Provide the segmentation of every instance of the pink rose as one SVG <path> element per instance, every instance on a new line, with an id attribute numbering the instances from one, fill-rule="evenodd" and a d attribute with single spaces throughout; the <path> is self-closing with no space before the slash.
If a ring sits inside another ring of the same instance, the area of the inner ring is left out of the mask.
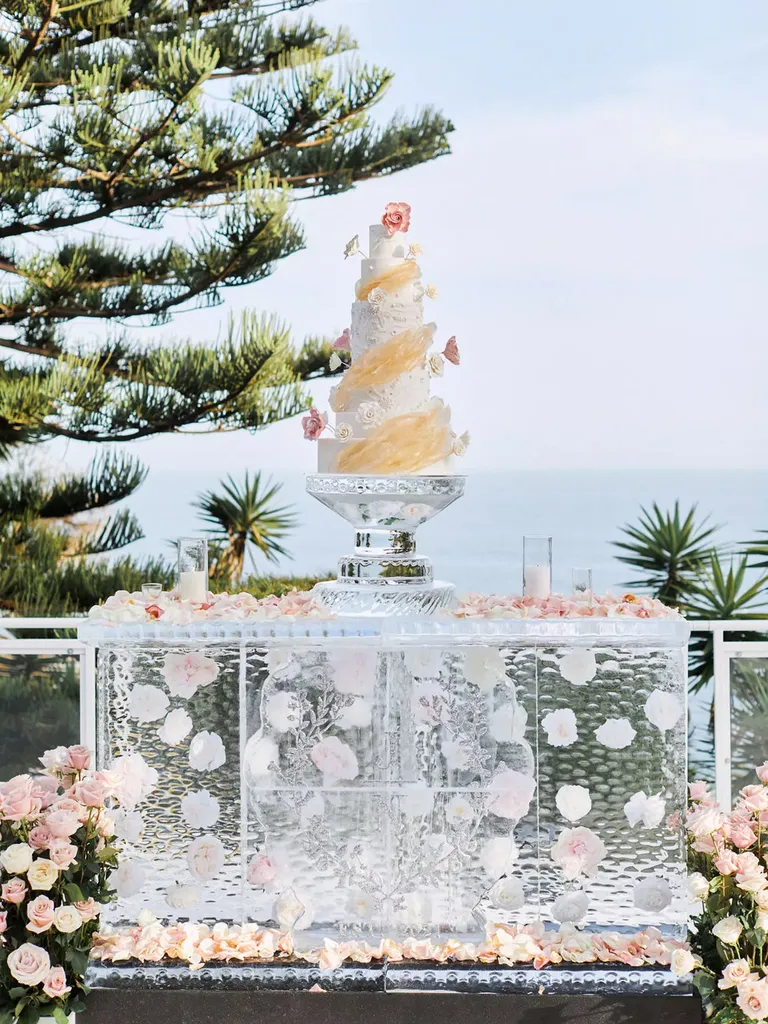
<path id="1" fill-rule="evenodd" d="M 768 880 L 757 856 L 753 853 L 745 852 L 736 856 L 738 868 L 736 875 L 736 882 L 739 888 L 751 892 L 757 892 L 768 888 Z"/>
<path id="2" fill-rule="evenodd" d="M 55 967 L 50 970 L 43 983 L 43 992 L 52 999 L 62 999 L 71 992 L 71 987 L 67 985 L 67 980 L 64 968 L 60 967 Z"/>
<path id="3" fill-rule="evenodd" d="M 80 915 L 82 922 L 86 923 L 96 919 L 100 915 L 101 907 L 94 899 L 90 898 L 86 900 L 75 902 L 74 906 Z"/>
<path id="4" fill-rule="evenodd" d="M 739 861 L 737 856 L 732 850 L 723 849 L 717 857 L 713 861 L 714 866 L 721 875 L 728 876 L 735 874 L 739 869 Z"/>
<path id="5" fill-rule="evenodd" d="M 68 748 L 68 762 L 71 767 L 77 771 L 82 771 L 88 769 L 91 764 L 91 753 L 89 749 L 82 745 L 73 745 Z"/>
<path id="6" fill-rule="evenodd" d="M 19 878 L 12 878 L 11 880 L 3 884 L 0 890 L 0 897 L 5 901 L 17 905 L 23 903 L 27 893 L 27 887 L 23 879 Z"/>
<path id="7" fill-rule="evenodd" d="M 310 414 L 302 418 L 302 425 L 305 439 L 313 441 L 318 439 L 327 425 L 327 422 L 324 414 L 314 407 L 311 407 Z"/>
<path id="8" fill-rule="evenodd" d="M 64 871 L 77 861 L 78 847 L 67 842 L 66 839 L 56 839 L 51 842 L 49 849 L 49 858 L 60 870 Z"/>
<path id="9" fill-rule="evenodd" d="M 61 809 L 55 809 L 46 816 L 45 823 L 54 838 L 67 839 L 73 835 L 80 826 L 79 816 L 70 811 Z"/>
<path id="10" fill-rule="evenodd" d="M 249 883 L 255 887 L 262 888 L 269 886 L 275 879 L 277 875 L 277 869 L 268 856 L 264 854 L 258 854 L 252 858 L 248 865 L 247 874 Z"/>
<path id="11" fill-rule="evenodd" d="M 52 807 L 52 811 L 66 811 L 77 816 L 81 822 L 84 822 L 88 816 L 88 811 L 79 800 L 75 799 L 73 795 L 73 789 L 69 789 Z"/>
<path id="12" fill-rule="evenodd" d="M 20 821 L 37 817 L 42 809 L 42 796 L 35 786 L 34 780 L 28 775 L 21 775 L 13 778 L 4 784 L 0 792 L 0 817 L 12 821 Z"/>
<path id="13" fill-rule="evenodd" d="M 386 205 L 384 214 L 382 218 L 382 223 L 386 229 L 388 235 L 391 236 L 398 232 L 407 232 L 410 226 L 410 217 L 411 209 L 410 205 L 404 202 L 391 202 Z"/>
<path id="14" fill-rule="evenodd" d="M 728 832 L 730 841 L 739 849 L 746 849 L 754 844 L 757 840 L 757 835 L 747 822 L 739 822 L 730 826 Z"/>
<path id="15" fill-rule="evenodd" d="M 447 360 L 454 365 L 460 365 L 460 356 L 458 347 L 455 336 L 452 336 L 448 341 L 442 353 L 446 360 Z"/>
<path id="16" fill-rule="evenodd" d="M 762 812 L 768 810 L 768 788 L 762 785 L 747 786 L 741 791 L 743 806 L 751 811 Z"/>
<path id="17" fill-rule="evenodd" d="M 358 761 L 352 748 L 337 737 L 333 736 L 324 739 L 313 746 L 310 752 L 311 759 L 327 780 L 351 780 L 357 777 L 359 770 Z"/>
<path id="18" fill-rule="evenodd" d="M 94 778 L 86 778 L 77 783 L 73 789 L 74 797 L 88 807 L 103 807 L 106 800 L 111 794 L 110 788 L 103 782 Z"/>
<path id="19" fill-rule="evenodd" d="M 759 779 L 764 783 L 768 783 L 768 761 L 766 761 L 756 769 L 756 773 Z"/>
<path id="20" fill-rule="evenodd" d="M 351 346 L 350 332 L 350 328 L 345 328 L 341 335 L 333 342 L 333 349 L 338 350 L 349 351 Z"/>
<path id="21" fill-rule="evenodd" d="M 572 829 L 564 829 L 551 849 L 552 860 L 562 868 L 565 877 L 569 879 L 575 878 L 582 874 L 594 875 L 599 864 L 607 855 L 606 847 L 598 835 L 588 828 L 580 826 Z"/>
<path id="22" fill-rule="evenodd" d="M 519 820 L 527 813 L 536 788 L 536 783 L 534 778 L 513 769 L 505 769 L 493 776 L 488 787 L 489 793 L 488 810 L 497 816 L 510 819 Z"/>
<path id="23" fill-rule="evenodd" d="M 0 936 L 6 931 L 7 925 L 7 911 L 2 911 L 0 914 Z"/>
<path id="24" fill-rule="evenodd" d="M 708 790 L 707 783 L 702 781 L 696 781 L 689 784 L 690 799 L 694 801 L 706 801 L 710 799 Z"/>
<path id="25" fill-rule="evenodd" d="M 29 987 L 34 987 L 40 984 L 46 979 L 51 967 L 49 955 L 44 949 L 39 946 L 29 943 L 24 943 L 8 955 L 7 966 L 13 978 L 22 985 Z"/>
<path id="26" fill-rule="evenodd" d="M 725 817 L 716 806 L 702 804 L 695 810 L 686 812 L 686 826 L 689 833 L 696 838 L 702 838 L 718 831 L 725 821 Z"/>
<path id="27" fill-rule="evenodd" d="M 42 809 L 46 808 L 56 801 L 60 784 L 60 779 L 44 775 L 35 777 L 33 781 L 34 791 L 35 796 L 39 797 L 42 803 Z"/>
<path id="28" fill-rule="evenodd" d="M 40 934 L 50 929 L 53 924 L 55 909 L 53 901 L 49 898 L 43 895 L 39 895 L 27 905 L 27 915 L 28 919 L 27 930 L 36 934 Z"/>
<path id="29" fill-rule="evenodd" d="M 206 656 L 202 652 L 194 651 L 187 654 L 167 654 L 164 660 L 163 675 L 171 695 L 185 699 L 191 699 L 195 694 L 198 688 L 210 685 L 217 679 L 219 671 L 218 666 L 215 660 Z"/>
<path id="30" fill-rule="evenodd" d="M 28 841 L 29 845 L 36 850 L 45 850 L 54 839 L 49 829 L 44 825 L 38 825 L 31 830 L 29 834 Z"/>

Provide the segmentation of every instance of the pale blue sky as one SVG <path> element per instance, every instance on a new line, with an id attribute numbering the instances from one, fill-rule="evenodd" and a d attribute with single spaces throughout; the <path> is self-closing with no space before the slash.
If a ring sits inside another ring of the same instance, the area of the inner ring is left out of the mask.
<path id="1" fill-rule="evenodd" d="M 414 206 L 412 237 L 424 246 L 422 268 L 441 293 L 431 312 L 443 338 L 456 333 L 464 359 L 435 388 L 451 402 L 457 431 L 469 429 L 474 441 L 465 468 L 580 467 L 768 467 L 766 320 L 768 261 L 768 10 L 762 3 L 682 2 L 486 2 L 473 5 L 455 0 L 327 0 L 309 12 L 324 24 L 346 24 L 359 39 L 363 59 L 391 67 L 397 75 L 381 114 L 430 102 L 452 117 L 454 155 L 336 198 L 298 204 L 308 237 L 308 249 L 283 262 L 267 282 L 229 292 L 226 306 L 178 317 L 170 333 L 216 338 L 230 311 L 248 307 L 278 314 L 292 323 L 297 336 L 341 330 L 347 324 L 357 266 L 340 258 L 344 242 L 379 217 L 385 201 L 404 198 Z M 255 435 L 155 439 L 133 448 L 157 472 L 185 465 L 238 473 L 245 469 L 312 471 L 315 447 L 303 441 L 297 420 Z M 94 453 L 71 444 L 64 456 L 75 463 Z M 316 387 L 318 405 L 325 407 L 327 387 Z"/>

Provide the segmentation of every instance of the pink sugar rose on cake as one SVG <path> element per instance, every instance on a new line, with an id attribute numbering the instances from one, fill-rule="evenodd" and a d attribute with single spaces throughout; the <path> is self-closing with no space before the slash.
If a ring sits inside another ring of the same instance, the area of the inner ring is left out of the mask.
<path id="1" fill-rule="evenodd" d="M 385 208 L 384 214 L 382 218 L 382 223 L 390 236 L 398 232 L 407 232 L 410 226 L 410 219 L 411 209 L 410 205 L 404 202 L 389 202 Z"/>
<path id="2" fill-rule="evenodd" d="M 302 418 L 302 425 L 305 439 L 313 441 L 318 439 L 327 425 L 325 415 L 313 406 L 309 414 Z"/>

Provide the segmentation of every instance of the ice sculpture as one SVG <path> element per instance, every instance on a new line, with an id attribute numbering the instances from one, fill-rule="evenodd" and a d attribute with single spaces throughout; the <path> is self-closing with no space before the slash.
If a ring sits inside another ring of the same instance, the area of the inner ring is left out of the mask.
<path id="1" fill-rule="evenodd" d="M 670 937 L 684 937 L 688 909 L 680 816 L 686 803 L 686 624 L 680 620 L 464 620 L 448 617 L 431 619 L 323 620 L 285 624 L 206 622 L 180 626 L 86 625 L 81 635 L 99 645 L 98 762 L 132 771 L 153 790 L 137 810 L 122 813 L 118 826 L 128 853 L 118 881 L 122 898 L 109 913 L 111 923 L 134 922 L 143 908 L 166 920 L 253 921 L 291 932 L 297 949 L 310 952 L 328 939 L 403 940 L 410 937 L 480 943 L 492 924 L 579 925 L 587 931 L 628 933 L 653 925 Z"/>

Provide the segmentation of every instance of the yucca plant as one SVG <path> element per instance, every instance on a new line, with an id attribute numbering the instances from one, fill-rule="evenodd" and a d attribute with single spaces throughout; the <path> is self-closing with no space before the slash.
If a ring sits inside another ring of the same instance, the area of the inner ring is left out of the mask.
<path id="1" fill-rule="evenodd" d="M 700 523 L 696 521 L 697 506 L 693 505 L 683 519 L 677 500 L 672 512 L 664 512 L 655 501 L 649 511 L 642 507 L 638 525 L 626 525 L 620 529 L 630 539 L 613 543 L 624 553 L 616 556 L 617 560 L 640 571 L 641 575 L 635 579 L 627 581 L 627 586 L 649 589 L 666 604 L 676 607 L 684 604 L 693 578 L 698 574 L 713 552 L 712 538 L 719 527 L 708 526 L 709 516 Z"/>
<path id="2" fill-rule="evenodd" d="M 262 475 L 258 471 L 252 479 L 246 474 L 242 487 L 230 475 L 222 484 L 222 493 L 211 491 L 203 492 L 193 504 L 200 512 L 203 520 L 210 524 L 208 530 L 219 550 L 213 571 L 219 582 L 234 581 L 239 585 L 243 577 L 246 554 L 250 559 L 253 569 L 257 573 L 256 552 L 260 552 L 268 562 L 278 562 L 280 556 L 290 557 L 280 541 L 297 525 L 297 519 L 290 506 L 275 506 L 274 500 L 283 486 L 269 479 L 262 483 Z"/>

